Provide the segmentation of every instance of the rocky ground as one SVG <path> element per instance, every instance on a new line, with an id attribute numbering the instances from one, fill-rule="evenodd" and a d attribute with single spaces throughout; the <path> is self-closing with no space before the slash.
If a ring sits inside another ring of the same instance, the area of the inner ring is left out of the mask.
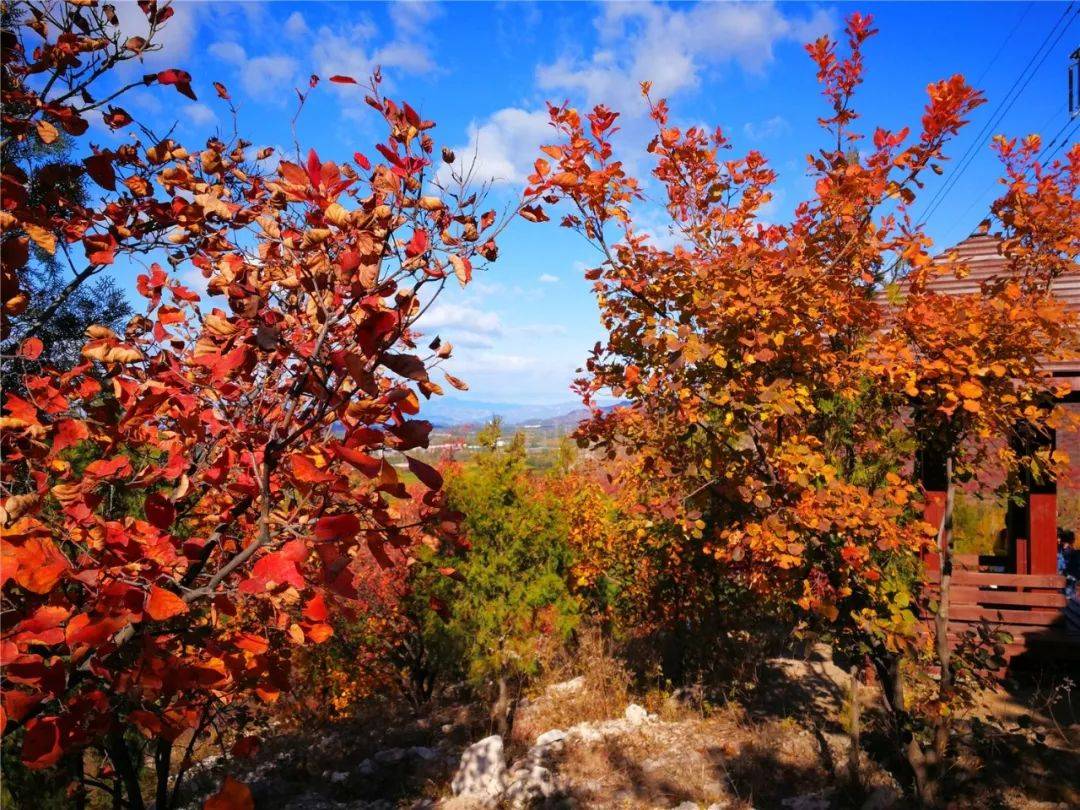
<path id="1" fill-rule="evenodd" d="M 761 673 L 759 686 L 749 700 L 712 707 L 691 691 L 675 692 L 650 711 L 632 702 L 616 713 L 609 695 L 589 696 L 593 685 L 581 677 L 552 685 L 520 708 L 510 740 L 489 734 L 483 712 L 473 705 L 447 702 L 428 716 L 394 724 L 358 722 L 321 730 L 315 739 L 297 733 L 272 740 L 252 763 L 228 765 L 232 775 L 251 785 L 258 807 L 309 810 L 442 807 L 451 810 L 504 807 L 673 808 L 770 808 L 804 810 L 853 807 L 874 810 L 906 807 L 900 787 L 874 751 L 881 741 L 868 734 L 860 761 L 862 789 L 851 790 L 847 776 L 851 744 L 839 718 L 846 716 L 850 692 L 850 677 L 821 654 L 805 660 L 771 659 Z M 1047 694 L 1037 691 L 1024 700 L 1005 694 L 988 695 L 975 723 L 965 723 L 955 770 L 950 776 L 955 808 L 1080 808 L 1080 725 L 1070 708 L 1053 716 L 1032 709 Z M 203 764 L 193 782 L 192 807 L 219 782 L 226 765 L 213 761 Z M 859 697 L 872 721 L 875 694 L 864 688 Z M 579 712 L 591 718 L 572 723 Z"/>

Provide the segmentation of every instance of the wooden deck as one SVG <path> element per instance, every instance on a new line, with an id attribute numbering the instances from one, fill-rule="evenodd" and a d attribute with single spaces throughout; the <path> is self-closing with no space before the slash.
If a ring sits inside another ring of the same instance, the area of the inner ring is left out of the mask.
<path id="1" fill-rule="evenodd" d="M 1006 645 L 1006 657 L 1014 663 L 1021 659 L 1080 661 L 1080 600 L 1067 600 L 1063 592 L 1066 580 L 1060 575 L 1002 573 L 1004 558 L 958 555 L 952 578 L 950 613 L 950 639 L 955 643 L 966 631 L 984 621 L 1012 636 L 1012 643 Z M 932 587 L 941 581 L 939 571 L 931 570 L 926 574 Z"/>

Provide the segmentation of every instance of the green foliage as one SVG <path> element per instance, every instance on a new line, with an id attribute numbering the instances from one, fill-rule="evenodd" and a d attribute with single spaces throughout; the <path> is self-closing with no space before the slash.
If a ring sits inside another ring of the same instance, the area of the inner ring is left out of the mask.
<path id="1" fill-rule="evenodd" d="M 1007 549 L 1003 532 L 1006 524 L 1007 504 L 1001 499 L 983 498 L 960 491 L 956 492 L 953 517 L 953 532 L 955 552 L 959 554 L 1005 554 Z"/>
<path id="2" fill-rule="evenodd" d="M 440 568 L 454 568 L 459 579 L 431 580 L 435 593 L 450 609 L 449 620 L 440 627 L 427 622 L 433 648 L 456 651 L 462 671 L 476 682 L 495 675 L 526 676 L 536 672 L 547 641 L 562 642 L 577 624 L 579 608 L 567 585 L 571 559 L 565 516 L 556 498 L 528 474 L 523 437 L 519 434 L 508 441 L 504 439 L 497 419 L 477 434 L 482 450 L 469 465 L 449 472 L 446 491 L 452 508 L 463 513 L 465 533 L 471 547 L 466 553 L 434 559 Z"/>

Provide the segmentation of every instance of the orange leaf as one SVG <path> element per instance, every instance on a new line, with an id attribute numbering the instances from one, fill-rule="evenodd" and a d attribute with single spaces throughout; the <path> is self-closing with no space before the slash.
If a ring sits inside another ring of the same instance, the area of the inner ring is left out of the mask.
<path id="1" fill-rule="evenodd" d="M 203 806 L 203 810 L 254 810 L 254 801 L 249 787 L 226 774 L 224 782 L 219 792 L 207 799 Z"/>
<path id="2" fill-rule="evenodd" d="M 42 353 L 44 349 L 44 344 L 38 337 L 31 337 L 22 343 L 19 353 L 22 358 L 29 360 L 36 360 Z"/>
<path id="3" fill-rule="evenodd" d="M 146 613 L 154 620 L 164 620 L 189 611 L 188 605 L 180 597 L 173 593 L 156 586 L 152 586 L 146 603 Z"/>

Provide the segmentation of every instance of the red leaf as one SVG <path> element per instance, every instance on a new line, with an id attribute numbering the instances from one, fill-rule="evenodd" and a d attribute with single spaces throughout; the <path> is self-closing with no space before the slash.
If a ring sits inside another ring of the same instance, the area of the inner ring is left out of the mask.
<path id="1" fill-rule="evenodd" d="M 303 611 L 304 617 L 313 622 L 324 622 L 328 617 L 329 613 L 323 596 L 320 592 L 310 599 L 306 604 Z"/>
<path id="2" fill-rule="evenodd" d="M 147 599 L 145 609 L 150 618 L 160 621 L 188 612 L 188 605 L 178 595 L 156 586 L 152 586 Z"/>
<path id="3" fill-rule="evenodd" d="M 321 184 L 321 171 L 322 165 L 314 149 L 310 149 L 306 166 L 308 177 L 312 186 L 318 188 Z"/>
<path id="4" fill-rule="evenodd" d="M 435 490 L 440 490 L 443 484 L 443 479 L 440 473 L 434 468 L 427 464 L 412 457 L 406 456 L 409 470 L 423 483 L 430 489 Z"/>
<path id="5" fill-rule="evenodd" d="M 59 760 L 63 753 L 62 743 L 63 731 L 60 718 L 54 717 L 46 717 L 32 719 L 27 725 L 22 750 L 22 761 L 29 769 L 39 769 L 48 767 L 54 764 Z"/>
<path id="6" fill-rule="evenodd" d="M 237 758 L 244 759 L 251 757 L 260 749 L 261 745 L 260 739 L 252 735 L 248 735 L 239 739 L 233 746 L 231 750 L 232 755 Z"/>
<path id="7" fill-rule="evenodd" d="M 305 587 L 305 582 L 296 564 L 306 556 L 306 548 L 302 541 L 292 541 L 277 552 L 265 555 L 253 566 L 251 580 L 255 588 L 250 585 L 245 589 L 249 591 L 263 589 L 272 583 L 274 587 L 286 584 L 299 588 Z"/>
<path id="8" fill-rule="evenodd" d="M 125 476 L 131 474 L 132 470 L 129 459 L 125 456 L 117 456 L 110 460 L 100 459 L 89 464 L 84 471 L 85 476 L 105 479 Z"/>
<path id="9" fill-rule="evenodd" d="M 89 436 L 89 431 L 84 422 L 70 419 L 58 421 L 54 426 L 53 441 L 51 451 L 54 455 L 69 447 L 74 446 Z"/>
<path id="10" fill-rule="evenodd" d="M 167 531 L 175 520 L 175 508 L 171 502 L 160 493 L 155 492 L 147 496 L 144 503 L 144 509 L 148 521 L 157 528 L 163 531 Z"/>
<path id="11" fill-rule="evenodd" d="M 353 466 L 369 478 L 375 477 L 381 469 L 382 461 L 358 450 L 338 444 L 329 446 L 330 451 L 336 456 L 344 460 Z"/>
<path id="12" fill-rule="evenodd" d="M 226 88 L 221 82 L 215 81 L 212 83 L 218 95 L 221 99 L 228 100 L 231 98 Z"/>
<path id="13" fill-rule="evenodd" d="M 298 453 L 291 457 L 292 470 L 294 479 L 299 482 L 306 483 L 324 483 L 336 480 L 336 475 L 318 468 L 308 456 Z"/>
<path id="14" fill-rule="evenodd" d="M 359 84 L 354 78 L 348 76 L 340 75 L 334 75 L 329 78 L 329 81 L 341 84 Z"/>
<path id="15" fill-rule="evenodd" d="M 418 229 L 414 233 L 410 241 L 406 246 L 406 255 L 409 259 L 422 254 L 428 249 L 429 240 L 427 232 L 422 229 Z"/>
<path id="16" fill-rule="evenodd" d="M 315 537 L 321 541 L 334 541 L 349 538 L 356 535 L 360 528 L 360 521 L 353 513 L 322 517 L 315 524 Z"/>
<path id="17" fill-rule="evenodd" d="M 86 166 L 86 171 L 98 186 L 111 191 L 117 191 L 117 173 L 112 170 L 112 152 L 100 152 L 82 160 L 82 165 Z M 118 129 L 110 123 L 113 129 Z"/>
<path id="18" fill-rule="evenodd" d="M 371 166 L 369 159 L 366 156 L 359 152 L 354 152 L 354 160 L 363 170 L 370 170 Z"/>
<path id="19" fill-rule="evenodd" d="M 385 568 L 389 568 L 393 566 L 393 562 L 386 552 L 383 539 L 373 535 L 368 537 L 367 542 L 369 549 L 375 558 L 380 567 Z"/>
<path id="20" fill-rule="evenodd" d="M 193 100 L 198 100 L 191 87 L 191 77 L 188 72 L 178 69 L 172 68 L 158 73 L 156 78 L 162 84 L 175 86 L 177 91 Z"/>

